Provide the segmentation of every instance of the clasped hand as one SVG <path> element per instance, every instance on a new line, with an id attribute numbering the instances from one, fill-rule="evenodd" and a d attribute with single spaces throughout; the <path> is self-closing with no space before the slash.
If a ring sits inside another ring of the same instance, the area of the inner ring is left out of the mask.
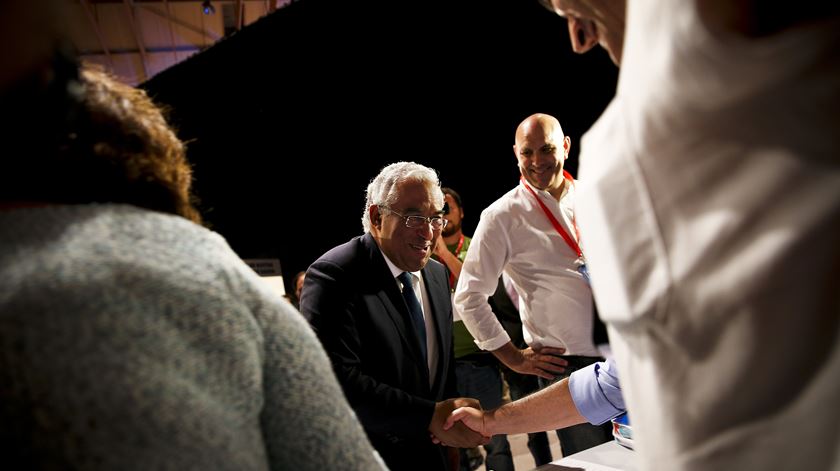
<path id="1" fill-rule="evenodd" d="M 483 445 L 489 442 L 489 438 L 471 429 L 462 423 L 454 423 L 445 428 L 444 426 L 449 418 L 452 411 L 458 408 L 468 407 L 480 410 L 481 408 L 479 401 L 471 398 L 456 398 L 443 401 L 436 404 L 434 413 L 429 428 L 431 436 L 433 442 L 442 444 L 446 446 L 461 448 L 471 448 L 479 445 Z"/>

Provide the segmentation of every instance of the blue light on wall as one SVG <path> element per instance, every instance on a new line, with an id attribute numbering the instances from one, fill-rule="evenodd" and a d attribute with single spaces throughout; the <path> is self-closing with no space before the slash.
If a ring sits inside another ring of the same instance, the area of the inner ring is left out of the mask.
<path id="1" fill-rule="evenodd" d="M 216 11 L 210 0 L 204 0 L 202 3 L 202 10 L 205 15 L 208 15 L 215 14 Z"/>

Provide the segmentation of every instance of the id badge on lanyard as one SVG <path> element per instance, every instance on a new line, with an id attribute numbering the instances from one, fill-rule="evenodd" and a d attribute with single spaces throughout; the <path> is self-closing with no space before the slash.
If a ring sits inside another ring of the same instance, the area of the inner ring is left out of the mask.
<path id="1" fill-rule="evenodd" d="M 591 284 L 589 272 L 587 265 L 584 260 L 580 260 L 579 263 L 580 263 L 578 267 L 577 266 L 577 271 L 582 275 L 587 284 L 591 286 Z"/>

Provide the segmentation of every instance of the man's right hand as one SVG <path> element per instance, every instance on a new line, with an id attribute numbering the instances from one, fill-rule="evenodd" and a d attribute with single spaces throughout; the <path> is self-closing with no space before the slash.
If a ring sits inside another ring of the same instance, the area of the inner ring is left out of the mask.
<path id="1" fill-rule="evenodd" d="M 471 448 L 479 445 L 483 445 L 489 442 L 489 438 L 485 437 L 469 428 L 461 422 L 456 423 L 445 431 L 443 427 L 453 410 L 460 407 L 472 407 L 480 410 L 480 405 L 477 400 L 468 398 L 459 398 L 442 401 L 436 404 L 434 413 L 429 428 L 435 443 L 441 443 L 447 446 L 462 448 Z"/>
<path id="2" fill-rule="evenodd" d="M 483 436 L 488 437 L 494 435 L 489 429 L 487 425 L 487 416 L 492 412 L 470 407 L 459 407 L 452 412 L 443 426 L 444 430 L 448 430 L 454 426 L 460 421 L 472 430 L 479 433 Z"/>
<path id="3" fill-rule="evenodd" d="M 538 376 L 549 380 L 553 379 L 556 374 L 563 373 L 568 363 L 565 359 L 558 357 L 566 352 L 564 348 L 543 347 L 537 350 L 530 347 L 520 350 L 514 346 L 510 341 L 506 344 L 493 352 L 496 357 L 512 370 L 522 374 L 529 374 Z"/>

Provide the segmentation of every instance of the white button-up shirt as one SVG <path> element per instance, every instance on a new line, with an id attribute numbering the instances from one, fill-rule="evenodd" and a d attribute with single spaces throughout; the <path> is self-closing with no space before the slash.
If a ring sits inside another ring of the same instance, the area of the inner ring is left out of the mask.
<path id="1" fill-rule="evenodd" d="M 840 116 L 840 19 L 802 24 L 759 38 L 710 30 L 695 2 L 628 1 L 626 37 L 618 95 L 582 141 L 578 214 L 600 313 L 610 328 L 610 339 L 631 419 L 640 470 L 840 469 L 840 411 L 835 400 L 840 396 L 840 281 Z"/>
<path id="2" fill-rule="evenodd" d="M 509 276 L 520 299 L 519 308 L 525 341 L 532 347 L 563 347 L 569 355 L 600 356 L 592 341 L 593 307 L 590 287 L 578 270 L 578 254 L 570 248 L 531 194 L 524 186 L 526 181 L 517 186 L 483 211 L 462 268 L 455 294 L 454 307 L 481 349 L 493 351 L 505 345 L 510 339 L 493 313 L 487 301 L 496 289 L 499 277 L 503 271 Z M 532 188 L 573 239 L 577 237 L 573 224 L 575 190 L 574 185 L 569 185 L 560 202 L 547 192 Z"/>

